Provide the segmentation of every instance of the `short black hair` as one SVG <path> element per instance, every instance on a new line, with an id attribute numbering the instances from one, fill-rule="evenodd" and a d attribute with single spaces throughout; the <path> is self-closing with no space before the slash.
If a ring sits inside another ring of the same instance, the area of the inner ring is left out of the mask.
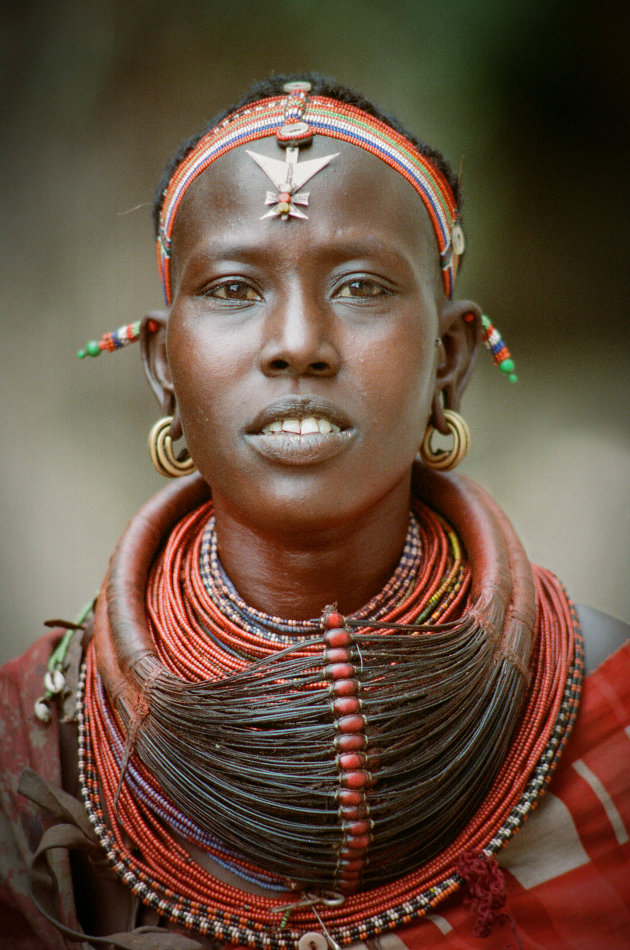
<path id="1" fill-rule="evenodd" d="M 458 208 L 462 208 L 459 182 L 451 167 L 442 154 L 414 136 L 394 117 L 383 111 L 360 94 L 328 77 L 313 72 L 292 74 L 276 74 L 264 80 L 255 83 L 240 100 L 214 116 L 202 131 L 188 139 L 170 160 L 164 171 L 155 196 L 153 208 L 153 217 L 156 236 L 159 232 L 161 210 L 165 191 L 177 168 L 204 135 L 231 113 L 252 103 L 283 94 L 285 82 L 306 81 L 311 84 L 311 91 L 313 95 L 326 97 L 355 106 L 368 114 L 385 123 L 412 143 L 419 152 L 430 160 L 444 175 L 453 193 Z"/>

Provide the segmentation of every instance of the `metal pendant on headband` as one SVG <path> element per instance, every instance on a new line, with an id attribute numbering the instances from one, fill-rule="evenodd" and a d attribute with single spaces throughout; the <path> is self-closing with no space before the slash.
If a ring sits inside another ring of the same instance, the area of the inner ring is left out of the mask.
<path id="1" fill-rule="evenodd" d="M 301 187 L 331 162 L 340 153 L 334 153 L 318 159 L 312 159 L 298 164 L 299 149 L 295 147 L 286 147 L 285 162 L 247 149 L 247 154 L 254 160 L 275 186 L 277 192 L 267 191 L 265 205 L 274 205 L 260 219 L 277 216 L 286 221 L 290 217 L 306 219 L 308 217 L 296 205 L 307 206 L 309 201 L 309 192 L 299 192 Z"/>

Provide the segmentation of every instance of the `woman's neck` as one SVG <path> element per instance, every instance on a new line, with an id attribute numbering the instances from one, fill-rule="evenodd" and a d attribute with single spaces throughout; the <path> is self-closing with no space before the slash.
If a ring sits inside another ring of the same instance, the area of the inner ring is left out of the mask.
<path id="1" fill-rule="evenodd" d="M 395 569 L 403 550 L 409 522 L 409 495 L 397 492 L 352 522 L 334 528 L 265 533 L 246 523 L 215 495 L 214 501 L 218 550 L 224 570 L 243 600 L 258 610 L 288 619 L 306 619 L 320 616 L 327 605 L 335 604 L 342 613 L 348 614 L 357 610 L 381 590 Z"/>

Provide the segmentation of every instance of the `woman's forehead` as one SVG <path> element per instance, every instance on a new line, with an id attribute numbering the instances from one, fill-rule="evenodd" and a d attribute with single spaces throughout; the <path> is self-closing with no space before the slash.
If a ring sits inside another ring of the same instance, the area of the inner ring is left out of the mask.
<path id="1" fill-rule="evenodd" d="M 271 136 L 236 148 L 219 158 L 192 183 L 184 197 L 174 226 L 172 248 L 173 263 L 177 271 L 177 259 L 202 243 L 233 242 L 237 233 L 247 229 L 252 243 L 307 237 L 334 241 L 350 235 L 370 242 L 395 239 L 397 243 L 435 264 L 439 275 L 439 258 L 430 220 L 422 201 L 401 175 L 373 155 L 348 143 L 318 135 L 310 146 L 290 155 Z M 305 180 L 291 196 L 291 210 L 285 220 L 277 211 L 285 175 Z"/>

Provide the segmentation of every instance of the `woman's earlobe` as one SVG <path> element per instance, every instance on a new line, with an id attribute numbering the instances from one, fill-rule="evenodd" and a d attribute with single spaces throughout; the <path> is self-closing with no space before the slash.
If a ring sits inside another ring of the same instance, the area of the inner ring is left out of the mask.
<path id="1" fill-rule="evenodd" d="M 438 405 L 459 412 L 462 397 L 473 370 L 482 340 L 481 308 L 470 300 L 459 300 L 446 303 L 440 314 L 440 336 L 442 342 L 436 377 L 437 384 L 436 397 L 434 401 L 434 425 L 443 433 L 446 426 Z"/>
<path id="2" fill-rule="evenodd" d="M 168 311 L 152 311 L 145 315 L 141 323 L 140 340 L 144 370 L 148 381 L 165 415 L 174 415 L 175 409 L 175 397 L 166 352 L 166 330 L 168 318 Z"/>

